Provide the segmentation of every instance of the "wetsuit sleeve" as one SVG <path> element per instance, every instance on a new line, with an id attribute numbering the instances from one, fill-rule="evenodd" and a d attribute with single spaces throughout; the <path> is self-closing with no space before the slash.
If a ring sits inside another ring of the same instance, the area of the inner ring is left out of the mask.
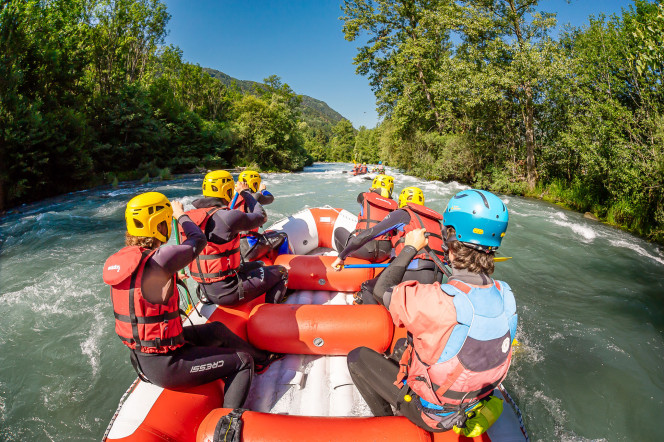
<path id="1" fill-rule="evenodd" d="M 242 194 L 246 204 L 245 206 L 249 212 L 246 213 L 239 210 L 218 210 L 207 223 L 206 230 L 209 240 L 215 243 L 222 243 L 229 240 L 233 237 L 241 232 L 250 230 L 262 226 L 267 220 L 267 216 L 261 204 L 257 202 L 249 191 L 243 191 Z"/>
<path id="2" fill-rule="evenodd" d="M 389 306 L 393 288 L 401 282 L 409 264 L 418 251 L 412 246 L 405 246 L 400 253 L 379 276 L 374 287 L 373 295 L 377 302 L 385 306 Z"/>
<path id="3" fill-rule="evenodd" d="M 387 217 L 370 229 L 363 231 L 355 237 L 351 237 L 346 247 L 339 255 L 340 259 L 345 260 L 347 256 L 356 251 L 373 239 L 393 229 L 399 229 L 410 222 L 410 215 L 404 210 L 397 210 L 390 213 Z"/>
<path id="4" fill-rule="evenodd" d="M 159 247 L 152 257 L 153 262 L 167 275 L 171 275 L 187 266 L 191 262 L 202 252 L 207 243 L 206 237 L 199 227 L 190 219 L 188 215 L 182 215 L 177 221 L 182 227 L 187 238 L 181 245 L 171 245 Z"/>
<path id="5" fill-rule="evenodd" d="M 274 200 L 274 196 L 269 192 L 266 190 L 262 190 L 264 191 L 254 193 L 253 195 L 256 201 L 262 205 L 267 205 L 271 204 Z"/>

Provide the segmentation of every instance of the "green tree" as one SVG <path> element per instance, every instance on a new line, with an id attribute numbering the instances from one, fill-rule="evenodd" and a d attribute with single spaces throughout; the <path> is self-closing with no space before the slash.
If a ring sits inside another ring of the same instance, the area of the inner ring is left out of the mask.
<path id="1" fill-rule="evenodd" d="M 86 150 L 90 137 L 83 108 L 88 94 L 83 85 L 83 73 L 88 62 L 88 55 L 82 42 L 86 41 L 89 31 L 83 20 L 85 10 L 82 2 L 45 2 L 31 0 L 19 2 L 0 2 L 0 128 L 0 209 L 21 201 L 30 201 L 70 190 L 88 181 L 92 168 L 91 158 Z M 60 32 L 49 32 L 56 29 Z"/>
<path id="2" fill-rule="evenodd" d="M 312 161 L 306 152 L 300 126 L 298 122 L 298 109 L 299 101 L 288 85 L 282 84 L 278 78 L 274 76 L 266 79 L 266 86 L 258 89 L 259 96 L 249 94 L 244 96 L 236 103 L 234 108 L 237 115 L 235 129 L 238 139 L 238 149 L 234 160 L 239 164 L 257 164 L 261 167 L 268 170 L 299 170 Z"/>
<path id="3" fill-rule="evenodd" d="M 444 1 L 430 0 L 402 0 L 398 1 L 380 0 L 345 0 L 342 9 L 344 14 L 341 18 L 344 22 L 343 30 L 346 40 L 355 42 L 363 33 L 367 33 L 367 43 L 358 49 L 354 62 L 357 66 L 357 73 L 368 77 L 377 99 L 379 113 L 397 122 L 403 130 L 418 128 L 428 130 L 432 127 L 442 133 L 446 126 L 447 114 L 451 105 L 441 88 L 438 75 L 451 57 L 450 26 L 448 17 L 454 16 L 453 6 Z"/>
<path id="4" fill-rule="evenodd" d="M 360 160 L 352 157 L 353 153 L 353 149 L 355 145 L 355 130 L 350 122 L 350 121 L 344 119 L 338 122 L 333 128 L 333 133 L 334 135 L 330 143 L 328 158 L 331 161 L 343 161 L 347 162 L 353 160 L 358 161 Z"/>

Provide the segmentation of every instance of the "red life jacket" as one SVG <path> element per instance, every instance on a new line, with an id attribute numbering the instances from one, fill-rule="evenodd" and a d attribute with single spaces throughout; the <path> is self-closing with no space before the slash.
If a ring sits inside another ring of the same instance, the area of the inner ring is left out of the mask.
<path id="1" fill-rule="evenodd" d="M 408 203 L 403 209 L 409 213 L 410 217 L 410 223 L 390 239 L 395 250 L 395 256 L 403 249 L 405 240 L 405 234 L 416 229 L 425 228 L 429 247 L 438 257 L 442 261 L 444 260 L 443 243 L 443 235 L 441 222 L 444 217 L 434 210 L 422 205 L 412 203 Z M 431 260 L 430 256 L 424 251 L 413 258 L 416 259 L 424 259 Z"/>
<path id="2" fill-rule="evenodd" d="M 206 246 L 197 258 L 189 264 L 190 273 L 195 282 L 207 284 L 220 281 L 232 276 L 236 276 L 236 271 L 241 262 L 240 243 L 240 235 L 237 235 L 229 241 L 219 244 L 208 241 Z M 212 207 L 194 209 L 186 212 L 192 221 L 200 227 L 204 233 L 207 223 L 212 215 L 220 210 L 229 210 L 226 208 Z M 186 240 L 186 235 L 180 226 L 179 230 L 183 240 Z"/>
<path id="3" fill-rule="evenodd" d="M 176 285 L 176 275 L 173 275 L 173 293 L 166 305 L 149 303 L 143 296 L 141 286 L 142 278 L 146 263 L 155 251 L 135 246 L 130 246 L 122 249 L 107 259 L 103 271 L 103 280 L 111 286 L 111 297 L 115 318 L 115 328 L 116 332 L 125 345 L 132 349 L 137 349 L 144 353 L 166 353 L 183 345 L 182 323 L 179 313 L 179 295 Z"/>
<path id="4" fill-rule="evenodd" d="M 235 204 L 233 208 L 235 210 L 239 210 L 246 213 L 246 202 L 242 196 L 243 195 L 239 194 Z M 248 230 L 248 232 L 258 232 L 259 230 L 258 226 L 256 228 Z M 241 236 L 246 236 L 246 234 L 245 234 Z"/>
<path id="5" fill-rule="evenodd" d="M 358 220 L 354 232 L 361 232 L 370 229 L 383 220 L 390 213 L 398 208 L 398 204 L 393 200 L 389 198 L 385 198 L 373 192 L 363 192 L 363 200 L 362 209 L 358 216 Z M 384 240 L 389 239 L 386 233 L 374 239 L 379 240 Z"/>
<path id="6" fill-rule="evenodd" d="M 435 427 L 440 417 L 460 405 L 464 406 L 491 393 L 505 378 L 511 362 L 513 341 L 517 325 L 516 302 L 508 284 L 494 281 L 491 287 L 477 287 L 452 279 L 446 284 L 411 284 L 418 296 L 412 296 L 412 299 L 435 299 L 439 296 L 451 296 L 456 313 L 456 324 L 450 324 L 435 320 L 437 305 L 419 306 L 423 310 L 431 313 L 427 319 L 427 333 L 409 340 L 409 345 L 400 362 L 401 369 L 395 385 L 399 386 L 406 376 L 409 387 L 418 395 L 423 406 L 423 418 L 428 425 Z M 434 354 L 434 360 L 422 360 L 419 354 Z M 452 330 L 446 339 L 440 339 L 451 326 Z"/>

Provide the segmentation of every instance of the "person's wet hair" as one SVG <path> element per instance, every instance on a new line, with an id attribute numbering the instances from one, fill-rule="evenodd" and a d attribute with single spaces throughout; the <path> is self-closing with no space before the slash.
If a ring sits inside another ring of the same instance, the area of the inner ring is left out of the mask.
<path id="1" fill-rule="evenodd" d="M 494 252 L 486 252 L 473 249 L 456 240 L 456 230 L 452 227 L 447 227 L 447 242 L 448 246 L 454 255 L 453 267 L 459 269 L 467 269 L 474 273 L 485 273 L 489 275 L 493 273 L 495 268 L 494 259 Z"/>

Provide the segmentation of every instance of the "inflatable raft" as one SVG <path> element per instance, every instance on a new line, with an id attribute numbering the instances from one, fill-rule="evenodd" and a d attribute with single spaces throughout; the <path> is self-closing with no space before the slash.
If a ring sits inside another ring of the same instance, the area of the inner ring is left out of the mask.
<path id="1" fill-rule="evenodd" d="M 154 441 L 211 442 L 224 440 L 218 422 L 232 411 L 243 423 L 241 441 L 321 441 L 325 440 L 438 441 L 472 440 L 483 441 L 528 441 L 519 410 L 501 386 L 494 394 L 505 399 L 504 411 L 496 423 L 481 437 L 470 439 L 452 432 L 430 433 L 419 428 L 403 417 L 373 417 L 351 380 L 346 363 L 346 353 L 359 346 L 366 346 L 380 352 L 388 351 L 399 336 L 406 336 L 403 329 L 395 329 L 386 308 L 374 305 L 352 305 L 353 294 L 364 280 L 374 277 L 374 269 L 345 269 L 336 273 L 329 268 L 336 255 L 333 238 L 337 228 L 353 231 L 357 217 L 346 210 L 324 207 L 303 210 L 274 224 L 270 229 L 287 232 L 291 254 L 278 256 L 274 263 L 289 268 L 289 288 L 297 290 L 282 304 L 264 304 L 264 296 L 235 309 L 200 304 L 189 314 L 193 324 L 220 321 L 258 348 L 287 354 L 254 379 L 242 414 L 223 407 L 223 384 L 222 380 L 185 390 L 167 390 L 136 379 L 122 398 L 104 436 L 103 441 Z M 345 263 L 363 263 L 367 261 L 350 258 Z"/>

